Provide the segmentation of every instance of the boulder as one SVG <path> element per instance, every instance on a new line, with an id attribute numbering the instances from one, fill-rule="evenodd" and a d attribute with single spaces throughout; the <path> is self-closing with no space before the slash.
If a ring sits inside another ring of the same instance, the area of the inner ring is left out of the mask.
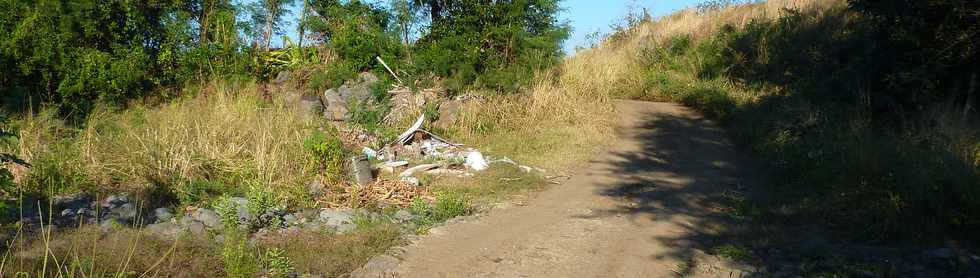
<path id="1" fill-rule="evenodd" d="M 274 78 L 273 83 L 278 84 L 280 84 L 284 83 L 289 80 L 290 76 L 290 72 L 288 71 L 280 71 L 277 75 L 275 79 Z"/>
<path id="2" fill-rule="evenodd" d="M 172 210 L 168 208 L 162 207 L 154 210 L 154 216 L 157 222 L 167 222 L 174 217 L 174 214 Z"/>
<path id="3" fill-rule="evenodd" d="M 326 226 L 340 233 L 345 233 L 354 229 L 353 221 L 354 213 L 353 209 L 324 209 L 319 213 L 318 220 Z"/>
<path id="4" fill-rule="evenodd" d="M 129 200 L 127 196 L 121 195 L 109 195 L 105 200 L 102 205 L 102 207 L 109 208 L 115 208 L 127 203 L 129 203 Z"/>
<path id="5" fill-rule="evenodd" d="M 393 215 L 393 219 L 399 222 L 404 223 L 410 222 L 416 218 L 416 216 L 409 211 L 403 209 L 398 211 Z"/>
<path id="6" fill-rule="evenodd" d="M 220 216 L 215 212 L 213 210 L 200 208 L 195 211 L 194 212 L 191 217 L 206 226 L 213 229 L 220 228 L 222 224 Z"/>
<path id="7" fill-rule="evenodd" d="M 315 96 L 307 96 L 305 95 L 300 97 L 299 102 L 299 110 L 303 115 L 308 116 L 317 116 L 323 114 L 323 106 L 319 97 Z"/>
<path id="8" fill-rule="evenodd" d="M 169 238 L 175 238 L 181 234 L 183 230 L 180 226 L 175 223 L 171 222 L 160 222 L 162 223 L 151 224 L 146 226 L 145 228 L 147 232 L 153 235 Z"/>
<path id="9" fill-rule="evenodd" d="M 132 203 L 125 203 L 117 207 L 110 209 L 110 215 L 117 217 L 122 220 L 126 222 L 131 222 L 137 217 L 138 211 Z"/>
<path id="10" fill-rule="evenodd" d="M 432 124 L 436 127 L 445 129 L 453 126 L 456 122 L 458 118 L 459 112 L 461 105 L 461 101 L 455 100 L 449 100 L 441 103 L 438 108 L 439 116 L 437 120 Z"/>
<path id="11" fill-rule="evenodd" d="M 349 105 L 345 99 L 334 89 L 325 91 L 322 97 L 323 109 L 324 117 L 332 121 L 348 121 L 350 117 Z"/>
<path id="12" fill-rule="evenodd" d="M 205 225 L 200 222 L 191 222 L 187 227 L 188 232 L 189 232 L 196 235 L 202 234 L 205 230 Z"/>
<path id="13" fill-rule="evenodd" d="M 363 72 L 358 75 L 358 79 L 360 83 L 365 84 L 373 85 L 373 84 L 378 82 L 379 78 L 372 73 L 370 72 Z"/>
<path id="14" fill-rule="evenodd" d="M 249 209 L 249 202 L 246 198 L 238 197 L 233 197 L 228 200 L 229 204 L 227 205 L 232 205 L 236 212 L 238 220 L 240 224 L 247 224 L 255 220 L 255 216 L 252 215 Z"/>
<path id="15" fill-rule="evenodd" d="M 308 183 L 307 186 L 308 191 L 309 195 L 315 198 L 317 198 L 323 195 L 326 189 L 326 185 L 324 185 L 321 181 L 317 180 L 315 180 Z"/>
<path id="16" fill-rule="evenodd" d="M 89 208 L 92 203 L 91 199 L 85 196 L 79 195 L 69 196 L 59 197 L 55 198 L 54 205 L 55 208 L 76 210 L 84 208 Z"/>

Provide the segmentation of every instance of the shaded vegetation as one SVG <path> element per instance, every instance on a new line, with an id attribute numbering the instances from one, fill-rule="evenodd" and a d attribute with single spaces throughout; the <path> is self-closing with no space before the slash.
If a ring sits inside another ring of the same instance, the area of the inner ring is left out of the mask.
<path id="1" fill-rule="evenodd" d="M 975 55 L 976 43 L 962 39 L 975 35 L 975 27 L 963 25 L 974 17 L 976 8 L 965 2 L 926 1 L 929 8 L 898 4 L 875 5 L 855 0 L 849 8 L 839 5 L 827 9 L 783 10 L 776 19 L 757 18 L 743 26 L 725 25 L 713 36 L 703 38 L 682 34 L 670 36 L 640 51 L 643 78 L 638 88 L 620 90 L 619 95 L 635 98 L 677 101 L 696 108 L 726 123 L 737 141 L 761 156 L 775 172 L 771 185 L 775 195 L 762 205 L 768 212 L 766 220 L 795 222 L 818 219 L 846 237 L 870 241 L 941 242 L 948 240 L 975 241 L 980 220 L 980 165 L 977 161 L 980 132 L 972 102 L 975 91 L 969 88 L 977 72 Z"/>

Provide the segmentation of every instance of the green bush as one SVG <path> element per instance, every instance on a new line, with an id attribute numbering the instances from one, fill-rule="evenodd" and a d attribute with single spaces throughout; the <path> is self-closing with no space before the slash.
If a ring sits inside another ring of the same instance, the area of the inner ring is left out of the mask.
<path id="1" fill-rule="evenodd" d="M 409 208 L 411 212 L 417 216 L 415 222 L 423 229 L 432 225 L 443 222 L 458 216 L 468 215 L 473 212 L 473 208 L 468 199 L 460 194 L 448 192 L 444 192 L 437 195 L 436 200 L 431 204 L 425 200 L 419 199 L 414 199 Z"/>
<path id="2" fill-rule="evenodd" d="M 337 179 L 342 177 L 345 173 L 344 168 L 345 162 L 348 152 L 344 147 L 340 139 L 335 136 L 326 134 L 325 132 L 316 131 L 304 142 L 304 146 L 309 155 L 311 163 L 325 176 Z"/>

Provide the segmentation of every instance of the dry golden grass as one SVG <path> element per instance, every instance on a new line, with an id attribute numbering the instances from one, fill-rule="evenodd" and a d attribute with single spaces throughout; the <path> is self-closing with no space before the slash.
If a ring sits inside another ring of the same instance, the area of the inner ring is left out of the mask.
<path id="1" fill-rule="evenodd" d="M 151 185 L 172 186 L 186 182 L 203 180 L 218 181 L 232 187 L 241 187 L 236 191 L 263 190 L 273 194 L 285 201 L 300 201 L 289 192 L 302 191 L 302 185 L 311 177 L 302 143 L 316 126 L 314 120 L 295 111 L 297 105 L 278 98 L 270 102 L 259 99 L 255 85 L 234 86 L 216 81 L 207 85 L 198 97 L 176 101 L 156 107 L 135 106 L 122 111 L 98 111 L 91 115 L 83 128 L 78 130 L 67 129 L 49 110 L 20 120 L 20 141 L 14 152 L 37 165 L 28 178 L 39 189 L 64 186 L 56 183 L 69 183 L 73 186 L 102 191 L 140 191 Z M 51 179 L 52 176 L 64 176 L 66 180 Z M 46 163 L 55 164 L 48 168 Z"/>

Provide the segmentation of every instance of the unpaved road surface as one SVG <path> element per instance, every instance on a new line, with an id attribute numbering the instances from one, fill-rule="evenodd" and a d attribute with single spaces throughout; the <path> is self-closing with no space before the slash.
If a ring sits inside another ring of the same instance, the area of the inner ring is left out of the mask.
<path id="1" fill-rule="evenodd" d="M 721 129 L 687 108 L 674 104 L 624 101 L 617 103 L 620 118 L 617 129 L 619 139 L 604 153 L 593 159 L 566 182 L 542 192 L 522 206 L 496 210 L 476 220 L 442 227 L 406 248 L 397 269 L 385 276 L 408 277 L 739 277 L 744 269 L 699 250 L 718 231 L 725 228 L 719 198 L 726 190 L 738 186 L 742 179 L 734 150 Z"/>

